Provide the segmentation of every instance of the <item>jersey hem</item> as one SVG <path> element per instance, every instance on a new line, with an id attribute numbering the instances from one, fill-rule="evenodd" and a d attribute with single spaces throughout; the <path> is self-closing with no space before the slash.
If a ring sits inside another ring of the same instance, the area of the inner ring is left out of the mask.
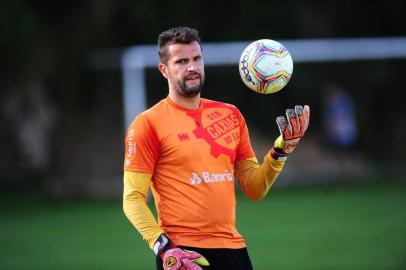
<path id="1" fill-rule="evenodd" d="M 171 236 L 170 238 L 176 245 L 181 246 L 187 246 L 199 248 L 222 248 L 235 249 L 244 248 L 246 247 L 246 243 L 243 239 L 239 240 L 227 239 L 219 239 L 211 238 L 207 239 L 191 240 L 179 239 L 175 237 Z"/>

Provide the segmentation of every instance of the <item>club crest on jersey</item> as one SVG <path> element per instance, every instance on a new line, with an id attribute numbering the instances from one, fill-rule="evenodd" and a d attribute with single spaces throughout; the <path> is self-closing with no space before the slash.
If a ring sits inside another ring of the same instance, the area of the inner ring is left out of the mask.
<path id="1" fill-rule="evenodd" d="M 188 115 L 194 119 L 197 127 L 193 130 L 193 134 L 198 138 L 204 139 L 211 147 L 211 155 L 216 158 L 221 154 L 227 155 L 230 159 L 230 163 L 234 163 L 235 157 L 235 151 L 239 143 L 240 136 L 239 127 L 240 125 L 238 116 L 236 111 L 231 108 L 233 107 L 227 107 L 219 103 L 214 102 L 207 105 L 200 113 L 188 113 Z"/>

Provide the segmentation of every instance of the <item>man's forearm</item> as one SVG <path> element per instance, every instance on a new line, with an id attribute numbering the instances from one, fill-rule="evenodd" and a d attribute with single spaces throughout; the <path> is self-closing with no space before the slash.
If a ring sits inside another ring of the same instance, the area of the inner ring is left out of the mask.
<path id="1" fill-rule="evenodd" d="M 274 160 L 268 152 L 266 156 L 265 156 L 263 164 L 258 164 L 257 158 L 252 158 L 239 162 L 236 166 L 236 174 L 241 188 L 246 196 L 253 200 L 258 200 L 263 198 L 267 193 L 272 185 L 273 184 L 284 167 L 285 161 L 280 161 Z"/>
<path id="2" fill-rule="evenodd" d="M 143 239 L 147 241 L 150 248 L 152 249 L 156 240 L 163 232 L 156 221 L 146 201 L 151 175 L 145 173 L 127 172 L 124 173 L 124 183 L 123 206 L 123 210 L 127 217 L 143 237 Z"/>

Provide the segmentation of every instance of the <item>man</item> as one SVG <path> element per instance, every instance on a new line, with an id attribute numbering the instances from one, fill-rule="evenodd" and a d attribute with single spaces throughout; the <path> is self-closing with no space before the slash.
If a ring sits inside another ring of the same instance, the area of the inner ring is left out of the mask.
<path id="1" fill-rule="evenodd" d="M 243 237 L 238 232 L 235 225 L 235 203 L 234 176 L 238 177 L 238 182 L 244 194 L 253 200 L 258 200 L 264 197 L 283 168 L 287 155 L 293 151 L 296 145 L 307 129 L 309 122 L 309 107 L 297 106 L 287 110 L 287 120 L 283 116 L 276 118 L 281 134 L 265 157 L 262 166 L 258 162 L 251 146 L 246 122 L 237 108 L 232 105 L 206 99 L 200 97 L 205 78 L 201 42 L 196 30 L 185 27 L 178 27 L 162 32 L 157 40 L 160 59 L 159 70 L 168 82 L 169 96 L 136 117 L 126 133 L 126 148 L 124 170 L 124 190 L 123 207 L 126 215 L 157 255 L 157 269 L 173 270 L 180 269 L 253 269 Z M 146 203 L 146 197 L 150 186 L 158 213 L 157 223 Z"/>

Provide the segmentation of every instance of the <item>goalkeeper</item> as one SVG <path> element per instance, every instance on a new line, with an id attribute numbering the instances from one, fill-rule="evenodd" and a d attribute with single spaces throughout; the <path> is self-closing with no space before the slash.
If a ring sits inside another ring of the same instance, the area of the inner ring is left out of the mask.
<path id="1" fill-rule="evenodd" d="M 261 199 L 265 196 L 283 168 L 288 155 L 293 151 L 308 127 L 310 110 L 308 106 L 297 106 L 293 109 L 286 110 L 286 117 L 280 116 L 276 120 L 281 134 L 265 157 L 263 163 L 259 164 L 251 145 L 247 125 L 240 111 L 233 105 L 201 98 L 201 92 L 205 79 L 204 66 L 200 39 L 196 30 L 186 27 L 177 27 L 165 31 L 158 36 L 158 50 L 160 58 L 159 70 L 168 83 L 168 96 L 149 109 L 138 115 L 127 130 L 125 142 L 124 183 L 123 206 L 125 214 L 149 245 L 156 255 L 156 268 L 168 270 L 187 269 L 237 269 L 250 270 L 252 266 L 243 236 L 236 230 L 235 219 L 236 204 L 234 182 L 236 178 L 244 194 L 254 201 Z M 158 214 L 157 222 L 145 201 L 150 187 L 151 188 Z"/>

